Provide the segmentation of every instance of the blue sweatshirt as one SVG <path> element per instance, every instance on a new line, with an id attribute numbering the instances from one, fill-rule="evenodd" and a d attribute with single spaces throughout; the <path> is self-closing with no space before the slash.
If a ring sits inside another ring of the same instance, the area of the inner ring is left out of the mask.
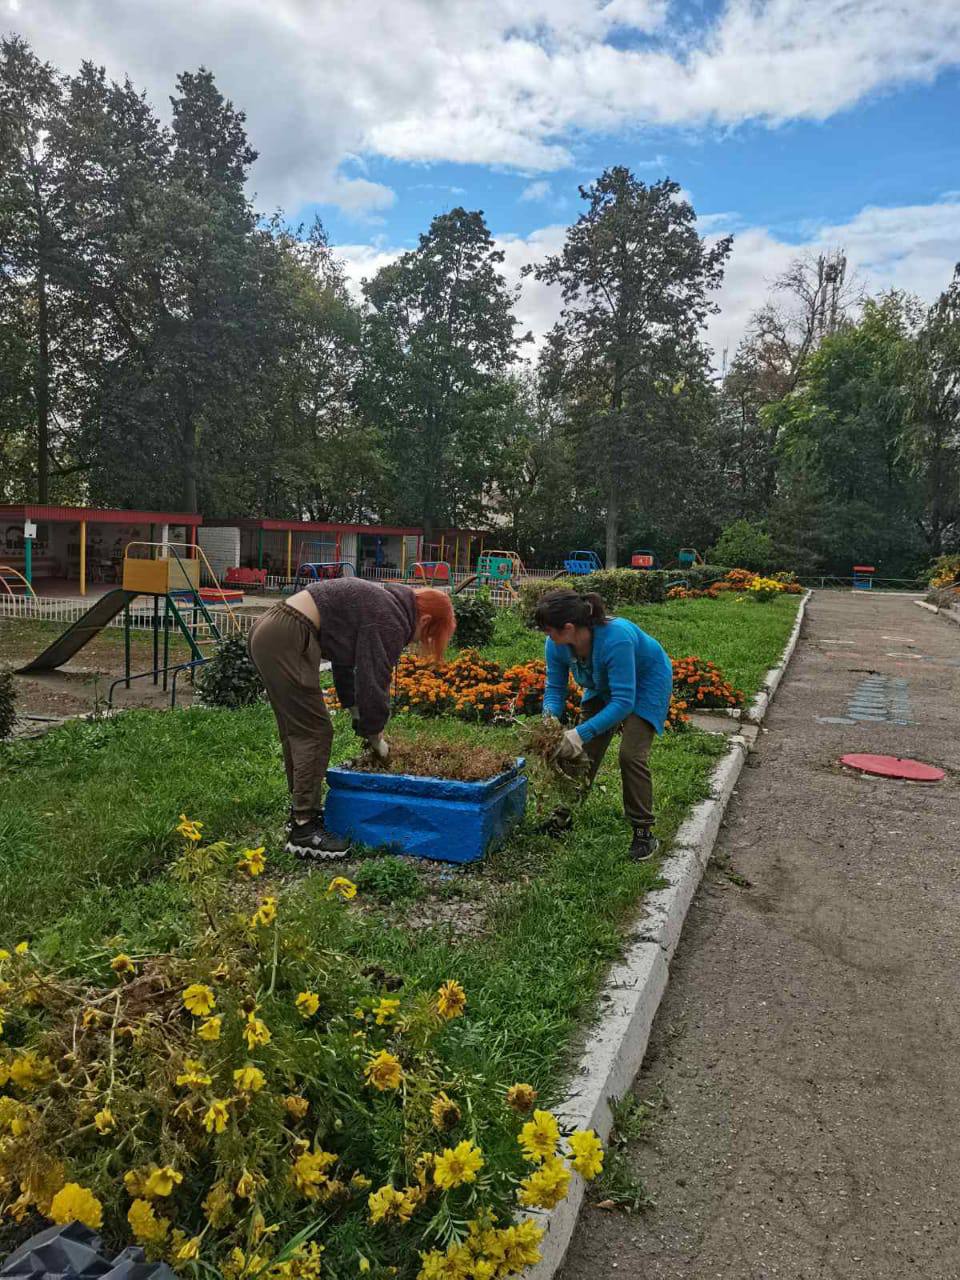
<path id="1" fill-rule="evenodd" d="M 656 640 L 629 620 L 612 617 L 605 625 L 594 627 L 592 651 L 587 659 L 579 660 L 571 646 L 558 645 L 547 637 L 545 651 L 547 672 L 543 714 L 563 718 L 566 703 L 569 673 L 581 688 L 584 703 L 599 698 L 606 702 L 604 709 L 577 728 L 585 743 L 617 726 L 632 713 L 649 722 L 658 734 L 662 732 L 668 712 L 673 680 L 672 664 L 666 652 Z"/>

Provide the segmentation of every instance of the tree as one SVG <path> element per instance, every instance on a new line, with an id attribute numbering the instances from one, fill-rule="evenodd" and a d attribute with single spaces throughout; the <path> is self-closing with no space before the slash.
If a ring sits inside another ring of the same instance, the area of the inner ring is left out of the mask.
<path id="1" fill-rule="evenodd" d="M 495 246 L 481 212 L 456 208 L 435 218 L 415 249 L 382 269 L 362 287 L 370 309 L 366 320 L 359 400 L 368 420 L 381 430 L 391 470 L 388 511 L 400 523 L 423 523 L 427 542 L 440 523 L 462 523 L 479 519 L 496 458 L 508 389 L 502 378 L 516 358 L 518 344 L 513 307 L 515 299 L 499 271 L 504 256 Z"/>
<path id="2" fill-rule="evenodd" d="M 5 444 L 4 451 L 19 454 L 27 441 L 34 457 L 33 484 L 21 495 L 45 504 L 50 498 L 51 463 L 55 464 L 67 428 L 60 412 L 60 396 L 69 379 L 67 369 L 72 339 L 70 314 L 65 304 L 62 279 L 65 258 L 63 221 L 71 215 L 64 198 L 59 163 L 46 141 L 62 109 L 63 80 L 49 64 L 40 62 L 23 40 L 16 36 L 0 40 L 0 374 L 2 393 L 0 426 Z"/>
<path id="3" fill-rule="evenodd" d="M 921 488 L 923 507 L 919 520 L 931 559 L 960 544 L 960 266 L 957 267 L 952 282 L 929 312 L 919 332 L 907 366 L 908 409 L 901 439 L 902 455 Z"/>
<path id="4" fill-rule="evenodd" d="M 694 211 L 670 179 L 647 186 L 621 166 L 606 170 L 596 182 L 579 190 L 589 207 L 568 231 L 564 248 L 534 268 L 537 279 L 560 286 L 564 303 L 551 359 L 562 361 L 562 378 L 581 463 L 596 477 L 605 517 L 607 567 L 616 566 L 621 523 L 639 488 L 664 475 L 658 456 L 670 445 L 672 431 L 683 420 L 679 407 L 689 387 L 699 390 L 707 376 L 707 361 L 700 334 L 707 315 L 716 310 L 708 295 L 719 286 L 732 241 L 725 237 L 710 249 L 696 231 Z"/>

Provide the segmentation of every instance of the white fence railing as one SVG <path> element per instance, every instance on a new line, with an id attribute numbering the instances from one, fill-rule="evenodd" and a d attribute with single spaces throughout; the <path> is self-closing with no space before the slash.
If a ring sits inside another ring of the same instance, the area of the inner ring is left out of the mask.
<path id="1" fill-rule="evenodd" d="M 93 602 L 74 599 L 60 599 L 0 596 L 0 619 L 4 618 L 54 622 L 68 625 L 79 620 L 88 610 Z M 253 619 L 250 615 L 234 614 L 232 621 L 228 611 L 207 605 L 207 610 L 214 621 L 224 632 L 239 628 L 244 634 L 252 624 Z M 131 628 L 152 630 L 154 625 L 153 608 L 133 605 L 130 611 Z M 212 635 L 209 625 L 198 609 L 196 619 L 197 639 L 210 639 Z M 193 630 L 193 605 L 184 604 L 180 609 L 181 616 Z M 124 616 L 122 612 L 104 625 L 123 628 Z M 161 630 L 165 622 L 162 608 L 158 617 L 158 624 Z M 175 633 L 178 625 L 171 616 L 167 623 Z"/>

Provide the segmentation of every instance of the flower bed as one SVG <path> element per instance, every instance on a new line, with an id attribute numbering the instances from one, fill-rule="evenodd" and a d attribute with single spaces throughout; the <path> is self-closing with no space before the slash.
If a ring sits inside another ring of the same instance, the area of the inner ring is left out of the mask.
<path id="1" fill-rule="evenodd" d="M 563 1137 L 551 1112 L 533 1110 L 537 1094 L 527 1085 L 493 1082 L 446 1066 L 445 1048 L 468 1020 L 468 993 L 452 978 L 433 990 L 406 989 L 402 981 L 311 939 L 337 937 L 337 919 L 358 892 L 347 878 L 335 877 L 310 905 L 256 888 L 269 872 L 263 848 L 236 850 L 223 841 L 204 846 L 200 824 L 181 817 L 182 854 L 171 873 L 189 889 L 194 911 L 189 943 L 165 954 L 105 956 L 99 980 L 79 981 L 42 962 L 24 942 L 0 955 L 6 1025 L 0 1060 L 0 1202 L 29 1236 L 37 1213 L 56 1222 L 78 1220 L 102 1232 L 110 1247 L 135 1241 L 180 1269 L 213 1269 L 231 1280 L 316 1280 L 322 1275 L 503 1277 L 519 1274 L 538 1260 L 541 1229 L 531 1219 L 514 1220 L 516 1207 L 551 1208 L 565 1197 L 574 1174 L 593 1178 L 603 1166 L 600 1144 L 589 1130 Z M 512 1133 L 513 1156 L 504 1157 L 488 1137 Z"/>
<path id="2" fill-rule="evenodd" d="M 727 593 L 744 593 L 762 603 L 780 594 L 802 594 L 803 588 L 790 573 L 779 573 L 770 577 L 759 576 L 748 570 L 734 569 L 727 572 L 721 580 L 714 582 L 704 589 L 693 587 L 677 586 L 669 590 L 666 597 L 668 601 L 695 599 L 717 599 Z"/>

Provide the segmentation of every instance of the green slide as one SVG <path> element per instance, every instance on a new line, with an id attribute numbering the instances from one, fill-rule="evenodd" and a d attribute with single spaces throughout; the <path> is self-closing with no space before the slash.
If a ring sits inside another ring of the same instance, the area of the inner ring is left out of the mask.
<path id="1" fill-rule="evenodd" d="M 107 593 L 99 599 L 75 622 L 55 640 L 34 660 L 19 670 L 20 674 L 54 670 L 68 661 L 131 602 L 140 592 L 116 588 Z"/>

